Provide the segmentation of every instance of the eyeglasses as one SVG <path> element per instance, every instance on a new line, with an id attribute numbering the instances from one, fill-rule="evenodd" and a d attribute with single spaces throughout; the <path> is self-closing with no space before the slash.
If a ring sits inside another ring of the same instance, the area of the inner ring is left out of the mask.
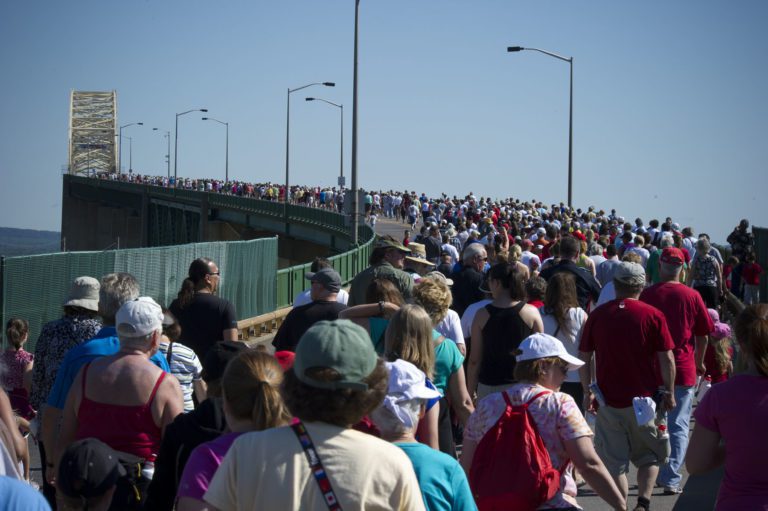
<path id="1" fill-rule="evenodd" d="M 209 272 L 208 275 L 211 275 L 220 276 L 221 272 L 219 271 L 215 272 Z"/>

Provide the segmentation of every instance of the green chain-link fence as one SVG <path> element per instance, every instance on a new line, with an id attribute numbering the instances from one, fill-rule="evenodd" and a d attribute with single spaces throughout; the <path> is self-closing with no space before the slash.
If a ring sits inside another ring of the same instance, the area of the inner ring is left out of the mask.
<path id="1" fill-rule="evenodd" d="M 42 325 L 61 316 L 63 303 L 73 280 L 79 276 L 92 276 L 98 278 L 110 272 L 129 272 L 139 280 L 142 295 L 151 296 L 161 304 L 168 305 L 175 297 L 186 275 L 190 262 L 199 257 L 209 257 L 217 263 L 222 274 L 219 295 L 235 304 L 238 318 L 252 317 L 277 309 L 277 238 L 264 238 L 250 241 L 200 243 L 165 247 L 118 250 L 98 252 L 72 252 L 3 258 L 0 269 L 2 294 L 0 301 L 0 317 L 3 327 L 9 318 L 18 317 L 26 319 L 30 325 L 29 343 L 24 349 L 32 352 Z"/>

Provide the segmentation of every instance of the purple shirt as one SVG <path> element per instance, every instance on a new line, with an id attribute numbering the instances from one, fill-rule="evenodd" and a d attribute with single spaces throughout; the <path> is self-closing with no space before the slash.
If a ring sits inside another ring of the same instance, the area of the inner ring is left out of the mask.
<path id="1" fill-rule="evenodd" d="M 768 472 L 765 467 L 765 461 L 768 457 L 768 443 L 765 439 L 766 427 L 768 423 L 768 377 L 743 375 L 735 375 L 729 380 L 712 386 L 696 409 L 694 415 L 697 422 L 696 427 L 702 427 L 719 434 L 725 442 L 725 473 L 718 496 L 716 509 L 719 511 L 768 509 Z"/>
<path id="2" fill-rule="evenodd" d="M 180 481 L 177 498 L 188 497 L 202 501 L 205 493 L 215 473 L 232 444 L 243 433 L 227 433 L 214 440 L 201 444 L 193 450 L 189 458 Z"/>

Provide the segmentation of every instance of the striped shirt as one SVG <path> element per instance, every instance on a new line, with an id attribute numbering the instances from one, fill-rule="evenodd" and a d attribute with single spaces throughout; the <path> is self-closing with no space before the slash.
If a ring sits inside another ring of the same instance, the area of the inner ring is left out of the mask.
<path id="1" fill-rule="evenodd" d="M 169 342 L 161 342 L 159 349 L 168 361 L 171 374 L 176 377 L 180 384 L 183 393 L 184 401 L 184 411 L 187 412 L 194 410 L 194 405 L 192 397 L 193 389 L 193 382 L 201 379 L 202 366 L 197 356 L 191 348 L 177 342 L 173 343 L 170 359 L 168 355 Z"/>

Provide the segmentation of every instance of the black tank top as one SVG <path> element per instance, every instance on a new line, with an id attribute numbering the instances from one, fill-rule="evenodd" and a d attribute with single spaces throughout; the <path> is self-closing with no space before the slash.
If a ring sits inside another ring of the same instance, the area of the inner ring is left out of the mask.
<path id="1" fill-rule="evenodd" d="M 514 383 L 513 371 L 515 364 L 515 357 L 513 353 L 524 339 L 533 333 L 532 329 L 526 324 L 520 316 L 520 312 L 525 304 L 523 300 L 512 308 L 499 308 L 489 304 L 485 307 L 490 316 L 482 330 L 483 338 L 483 352 L 478 379 L 481 384 L 494 386 Z"/>

